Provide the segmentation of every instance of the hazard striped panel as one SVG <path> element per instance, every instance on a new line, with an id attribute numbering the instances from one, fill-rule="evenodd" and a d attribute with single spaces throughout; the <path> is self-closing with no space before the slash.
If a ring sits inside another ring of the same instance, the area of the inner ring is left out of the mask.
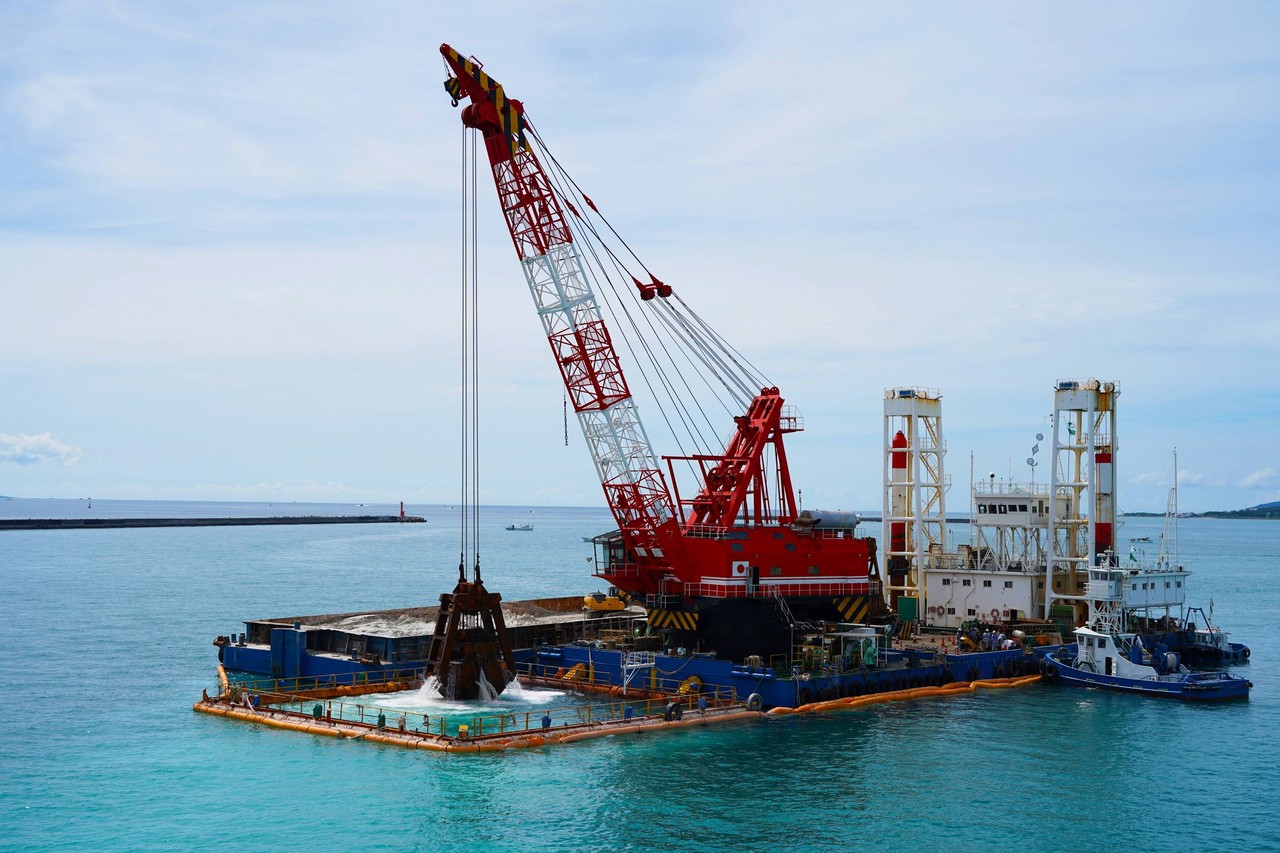
<path id="1" fill-rule="evenodd" d="M 850 596 L 834 599 L 835 606 L 846 622 L 863 622 L 870 613 L 871 605 L 871 597 L 864 595 L 859 596 Z"/>
<path id="2" fill-rule="evenodd" d="M 694 612 L 653 609 L 648 611 L 648 620 L 651 627 L 659 629 L 666 628 L 685 631 L 696 631 L 698 623 L 698 613 Z"/>

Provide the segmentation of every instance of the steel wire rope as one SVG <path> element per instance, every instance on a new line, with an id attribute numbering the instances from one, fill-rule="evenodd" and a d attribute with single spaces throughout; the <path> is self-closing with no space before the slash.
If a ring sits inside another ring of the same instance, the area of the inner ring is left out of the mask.
<path id="1" fill-rule="evenodd" d="M 635 328 L 635 324 L 625 306 L 621 306 L 621 312 L 628 318 L 629 324 L 622 323 L 612 301 L 605 299 L 603 305 L 613 320 L 628 351 L 637 364 L 644 364 L 634 349 L 637 342 L 650 363 L 667 398 L 671 402 L 684 429 L 684 433 L 697 445 L 700 436 L 690 422 L 691 418 L 682 402 L 675 393 L 665 372 L 661 370 L 654 355 L 644 339 Z M 650 372 L 641 369 L 639 373 L 644 384 L 655 403 L 659 413 L 682 455 L 687 455 L 680 433 L 672 424 L 667 408 L 661 404 L 661 398 L 654 388 Z M 608 276 L 591 242 L 583 239 L 580 244 L 585 246 L 590 258 L 584 257 L 584 272 L 589 272 L 593 261 L 598 271 L 595 275 L 597 281 L 603 280 L 616 299 L 620 299 L 615 283 Z M 628 324 L 632 327 L 633 334 L 627 335 Z"/>
<path id="2" fill-rule="evenodd" d="M 633 302 L 641 303 L 641 313 L 671 367 L 671 372 L 677 376 L 684 387 L 689 399 L 698 410 L 712 435 L 718 437 L 718 431 L 690 386 L 687 375 L 666 344 L 662 331 L 655 325 L 649 312 L 643 310 L 642 300 L 623 282 Z M 635 278 L 612 250 L 597 229 L 592 225 L 588 215 L 577 217 L 579 223 L 591 233 L 613 262 L 614 266 L 620 277 Z M 668 390 L 668 398 L 676 405 L 687 411 L 688 407 L 681 398 L 670 389 L 667 372 L 653 355 L 645 337 L 641 334 L 633 319 L 631 323 L 634 334 L 641 340 L 654 368 L 662 378 L 664 385 Z M 678 350 L 728 415 L 736 414 L 723 400 L 713 384 L 707 380 L 706 374 L 697 370 L 690 357 L 686 346 L 681 345 Z M 686 429 L 690 429 L 690 436 L 703 452 L 709 454 L 713 452 L 714 442 L 701 432 L 701 428 L 692 428 L 686 422 Z M 563 173 L 566 182 L 573 183 L 572 179 L 549 151 L 546 151 L 548 159 L 556 163 L 557 169 L 553 171 L 552 181 L 563 199 L 569 195 L 554 176 L 556 172 Z M 609 280 L 610 288 L 619 299 L 616 287 L 605 271 L 597 256 L 597 262 L 602 267 L 601 276 Z M 680 343 L 680 335 L 668 334 L 674 342 Z M 608 224 L 602 215 L 592 207 L 598 217 Z M 545 143 L 539 144 L 545 150 Z M 584 241 L 589 247 L 591 241 Z M 732 397 L 732 390 L 726 387 Z M 581 198 L 580 192 L 575 198 Z M 584 209 L 588 206 L 583 204 Z"/>
<path id="3" fill-rule="evenodd" d="M 584 222 L 579 216 L 578 220 L 595 238 L 595 243 L 585 237 L 581 230 L 575 228 L 571 220 L 566 218 L 566 227 L 578 234 L 578 244 L 586 247 L 595 263 L 595 278 L 608 284 L 610 292 L 621 302 L 621 298 L 617 291 L 617 285 L 610 276 L 596 249 L 597 246 L 602 249 L 613 259 L 615 268 L 623 275 L 623 269 L 619 267 L 618 260 L 589 222 Z M 617 320 L 617 314 L 612 304 L 606 301 L 605 306 L 613 317 L 630 353 L 637 363 L 643 363 L 635 354 L 634 343 L 626 333 L 629 326 L 632 330 L 636 340 L 644 351 L 650 364 L 653 365 L 667 393 L 668 399 L 678 406 L 680 402 L 669 386 L 665 371 L 661 371 L 657 360 L 643 335 L 639 334 L 637 324 L 623 306 L 628 322 L 624 324 Z M 562 166 L 558 173 L 554 168 L 547 173 L 554 190 L 562 200 L 567 200 L 568 195 L 558 177 L 563 171 Z M 655 400 L 659 399 L 652 387 L 647 374 L 642 370 L 641 375 Z M 543 148 L 549 159 L 553 159 L 550 154 Z M 673 435 L 679 443 L 678 437 L 673 429 Z M 691 429 L 686 422 L 685 429 Z"/>
<path id="4" fill-rule="evenodd" d="M 528 127 L 532 135 L 537 139 L 539 144 L 547 153 L 552 162 L 565 173 L 566 178 L 585 199 L 585 194 L 568 173 L 559 163 L 547 148 L 536 128 L 529 122 Z M 602 220 L 627 251 L 652 278 L 656 278 L 644 263 L 642 259 L 636 254 L 622 237 L 605 218 L 596 211 Z M 590 205 L 594 211 L 594 205 Z"/>
<path id="5" fill-rule="evenodd" d="M 687 435 L 696 448 L 703 451 L 709 446 L 685 400 L 679 395 L 671 379 L 672 372 L 679 377 L 696 407 L 697 403 L 680 372 L 673 367 L 673 371 L 664 370 L 647 339 L 633 319 L 630 325 L 631 334 L 627 335 L 628 327 L 622 326 L 622 336 L 634 358 L 633 336 L 645 353 L 669 402 L 676 411 Z M 597 267 L 597 278 L 606 280 L 615 299 L 621 300 L 617 283 L 610 277 L 590 240 L 583 240 Z M 640 370 L 641 376 L 663 415 L 665 420 L 665 410 L 653 388 L 648 371 Z M 682 454 L 686 454 L 683 443 L 673 429 L 673 435 Z M 663 342 L 659 338 L 658 343 L 669 361 L 673 361 Z M 613 304 L 606 300 L 605 304 L 611 315 L 617 317 Z M 630 313 L 623 307 L 628 319 L 632 319 Z M 703 419 L 709 421 L 703 411 Z"/>
<path id="6" fill-rule="evenodd" d="M 468 129 L 463 125 L 462 132 L 462 258 L 461 317 L 458 338 L 461 350 L 461 374 L 458 378 L 458 388 L 461 392 L 460 421 L 458 425 L 458 498 L 458 538 L 458 579 L 462 579 L 466 570 L 468 541 L 467 488 L 467 291 L 468 268 L 471 258 L 470 243 L 476 236 L 470 232 L 471 219 L 467 213 L 472 201 L 470 194 L 471 186 L 470 177 L 467 173 L 470 168 L 467 143 Z"/>
<path id="7" fill-rule="evenodd" d="M 730 345 L 676 294 L 674 294 L 680 303 L 708 334 L 712 336 L 728 353 L 732 353 L 742 359 L 754 372 L 753 379 L 767 381 L 764 374 Z M 656 278 L 641 258 L 636 254 L 603 214 L 592 203 L 587 205 L 609 229 L 627 251 L 652 279 Z M 573 186 L 579 197 L 586 201 L 585 194 L 547 147 L 537 130 L 529 123 L 529 130 L 551 161 L 564 175 L 567 182 Z"/>
<path id="8" fill-rule="evenodd" d="M 472 474 L 473 478 L 472 501 L 472 533 L 474 552 L 474 581 L 480 581 L 480 535 L 479 512 L 480 468 L 479 398 L 479 302 L 478 257 L 478 149 L 479 131 L 471 133 L 471 196 L 473 200 L 471 207 L 472 252 L 471 313 L 472 330 L 471 339 L 471 353 L 472 387 L 471 392 L 472 414 Z"/>
<path id="9" fill-rule="evenodd" d="M 721 349 L 745 376 L 763 384 L 772 385 L 767 376 L 702 318 L 699 314 L 687 305 L 678 293 L 672 293 L 684 311 L 714 340 L 718 343 Z"/>
<path id="10" fill-rule="evenodd" d="M 678 376 L 690 399 L 697 408 L 712 436 L 718 436 L 719 432 L 690 386 L 687 371 L 672 353 L 666 342 L 668 338 L 692 372 L 726 413 L 731 417 L 737 414 L 737 410 L 726 403 L 715 383 L 710 380 L 709 375 L 720 381 L 720 387 L 738 404 L 743 403 L 725 381 L 725 377 L 704 359 L 699 359 L 708 370 L 699 370 L 690 352 L 697 343 L 683 335 L 661 314 L 661 308 L 656 307 L 652 310 L 645 310 L 644 303 L 631 288 L 626 288 L 633 302 L 638 304 L 644 318 L 667 359 L 674 374 Z M 633 277 L 613 252 L 609 252 L 621 276 Z M 705 452 L 714 452 L 716 442 L 702 434 L 699 428 Z M 602 239 L 588 220 L 587 225 L 598 238 Z M 654 314 L 658 319 L 658 325 L 654 321 Z"/>
<path id="11" fill-rule="evenodd" d="M 604 306 L 614 320 L 628 351 L 637 364 L 643 364 L 643 360 L 635 353 L 637 343 L 654 369 L 668 399 L 676 410 L 686 433 L 697 446 L 702 438 L 699 431 L 690 424 L 691 416 L 671 385 L 669 379 L 659 363 L 644 335 L 639 332 L 638 325 L 626 307 L 617 291 L 617 285 L 609 275 L 596 250 L 597 244 L 608 250 L 594 230 L 587 227 L 596 238 L 596 243 L 584 238 L 578 242 L 586 248 L 590 258 L 583 257 L 584 262 L 588 267 L 594 260 L 597 280 L 605 283 L 617 302 L 616 310 L 614 302 L 603 300 Z M 665 407 L 659 404 L 657 408 L 682 455 L 688 456 L 679 433 L 672 424 Z M 642 369 L 640 375 L 654 401 L 661 401 L 661 396 L 654 390 L 649 372 Z M 556 170 L 548 170 L 548 178 L 563 200 L 567 195 L 561 187 Z M 624 324 L 618 316 L 619 309 L 628 321 Z M 574 231 L 572 223 L 566 217 L 566 227 Z M 550 160 L 554 161 L 554 157 L 540 144 Z M 628 327 L 633 331 L 631 335 L 626 334 Z"/>
<path id="12" fill-rule="evenodd" d="M 688 322 L 664 299 L 663 305 L 657 309 L 664 321 L 669 324 L 673 334 L 679 336 L 683 334 L 690 349 L 695 352 L 706 367 L 715 375 L 744 410 L 756 394 L 744 380 L 743 376 L 731 368 L 689 327 Z M 736 392 L 730 385 L 731 381 L 737 387 Z"/>
<path id="13" fill-rule="evenodd" d="M 686 407 L 675 391 L 666 372 L 661 369 L 651 349 L 635 327 L 634 321 L 624 307 L 620 308 L 631 323 L 632 334 L 627 334 L 628 326 L 620 321 L 613 303 L 606 299 L 602 303 L 614 320 L 628 351 L 637 364 L 643 364 L 635 351 L 637 343 L 654 369 L 658 382 L 684 429 L 684 434 L 697 446 L 700 436 Z M 642 369 L 639 373 L 671 435 L 682 454 L 686 453 L 680 432 L 675 429 L 667 413 L 668 409 L 661 404 L 661 398 L 654 388 L 650 372 Z M 585 260 L 586 266 L 591 267 L 594 261 L 595 278 L 606 282 L 615 299 L 619 298 L 616 285 L 608 276 L 594 248 L 589 241 L 580 241 L 592 257 Z"/>
<path id="14" fill-rule="evenodd" d="M 705 355 L 700 357 L 707 366 L 726 386 L 730 380 L 736 385 L 745 399 L 739 398 L 737 402 L 745 404 L 755 397 L 757 393 L 748 382 L 756 384 L 760 379 L 744 368 L 726 349 L 719 336 L 686 307 L 686 314 L 692 315 L 697 324 L 705 333 L 701 333 L 690 323 L 689 319 L 667 300 L 663 300 L 662 309 L 670 315 L 663 320 L 672 326 L 674 334 L 683 334 L 689 345 Z M 718 365 L 718 369 L 709 362 L 708 358 Z"/>
<path id="15" fill-rule="evenodd" d="M 729 386 L 731 380 L 747 400 L 739 399 L 745 408 L 756 393 L 747 383 L 753 381 L 761 388 L 768 381 L 755 366 L 713 329 L 677 295 L 677 301 L 685 311 L 685 317 L 668 303 L 664 306 L 670 317 L 664 317 L 659 312 L 673 339 L 685 343 L 679 350 L 688 358 L 688 350 L 695 352 L 711 374 L 721 381 L 732 396 L 736 396 Z M 550 151 L 540 136 L 531 127 L 531 132 L 549 159 L 564 176 L 565 181 L 574 187 L 582 198 L 584 211 L 590 209 L 599 217 L 633 257 L 650 275 L 652 280 L 657 280 L 642 261 L 593 204 L 587 202 L 585 194 Z M 613 262 L 620 276 L 628 274 L 624 271 L 626 266 L 609 247 L 607 243 L 587 218 L 590 214 L 578 218 L 592 234 Z M 659 336 L 659 341 L 665 354 L 692 397 L 687 380 Z M 617 289 L 592 248 L 592 253 L 601 268 L 601 277 L 606 280 L 617 299 Z M 770 512 L 773 501 L 766 488 L 766 494 L 760 495 L 762 511 Z M 642 340 L 643 349 L 656 369 L 661 370 L 647 342 Z M 771 468 L 778 481 L 777 495 L 781 496 L 780 472 L 777 468 L 776 461 L 772 466 L 766 462 L 766 468 Z M 623 310 L 630 322 L 633 332 L 639 337 L 639 329 L 629 311 L 623 306 Z M 723 407 L 723 402 L 703 374 L 704 380 Z M 651 329 L 657 334 L 657 330 L 646 312 L 645 316 Z M 563 189 L 557 186 L 562 195 L 568 195 Z M 691 327 L 689 317 L 697 327 Z M 705 411 L 698 405 L 706 420 Z M 669 385 L 664 382 L 664 388 L 669 389 Z M 638 298 L 633 294 L 633 300 Z"/>
<path id="16" fill-rule="evenodd" d="M 756 394 L 743 382 L 743 378 L 751 378 L 749 373 L 734 360 L 734 368 L 727 365 L 697 330 L 690 327 L 688 321 L 681 317 L 674 309 L 667 305 L 666 310 L 674 321 L 663 316 L 660 309 L 657 314 L 664 325 L 668 327 L 668 332 L 673 340 L 683 344 L 678 349 L 692 365 L 692 359 L 688 356 L 691 350 L 697 354 L 709 373 L 719 379 L 731 397 L 736 397 L 744 412 L 748 407 L 750 401 Z M 702 414 L 710 429 L 714 432 L 715 430 L 701 405 L 689 387 L 687 378 L 674 359 L 654 324 L 648 312 L 644 312 L 645 320 L 658 339 L 664 353 Z M 578 217 L 579 222 L 589 231 L 610 256 L 620 277 L 628 275 L 620 260 L 608 247 L 603 237 L 591 224 L 590 220 Z M 618 298 L 616 285 L 605 269 L 590 240 L 581 240 L 588 248 L 596 262 L 601 268 L 599 276 L 607 281 L 614 296 Z M 701 488 L 705 488 L 704 473 L 695 468 L 695 460 L 686 455 L 683 461 L 692 478 Z M 561 193 L 562 199 L 566 194 L 562 184 L 557 178 L 557 170 L 552 169 L 549 176 L 553 186 Z M 728 411 L 728 408 L 711 383 L 706 380 L 706 374 L 698 373 L 721 405 Z M 714 451 L 710 450 L 711 444 L 698 430 L 705 455 L 716 455 Z M 661 375 L 662 371 L 653 356 L 651 348 L 645 343 L 644 350 Z M 682 401 L 670 393 L 670 385 L 664 380 L 664 388 L 675 403 L 680 406 Z M 629 312 L 626 312 L 634 333 L 639 336 L 639 330 Z M 736 383 L 742 396 L 738 397 L 730 386 L 729 379 Z M 633 301 L 641 302 L 629 287 L 628 292 L 632 294 Z M 553 155 L 546 151 L 549 161 L 556 162 Z M 670 420 L 661 412 L 670 430 L 671 428 Z M 591 208 L 603 220 L 603 216 L 592 206 Z M 681 418 L 688 429 L 688 423 L 682 414 Z M 716 343 L 716 339 L 713 335 L 709 343 Z M 648 385 L 648 378 L 642 372 L 642 376 Z M 683 453 L 683 447 L 677 436 L 677 441 Z M 614 313 L 611 305 L 607 305 L 612 315 Z M 572 182 L 571 178 L 565 175 L 566 181 Z M 705 329 L 705 321 L 699 324 Z M 565 171 L 561 165 L 559 172 Z M 583 204 L 584 210 L 589 206 Z M 628 340 L 628 348 L 632 347 Z M 680 334 L 682 328 L 685 334 Z M 723 452 L 720 447 L 715 448 Z M 576 229 L 581 234 L 581 229 Z M 545 148 L 545 142 L 541 147 Z"/>
<path id="17" fill-rule="evenodd" d="M 588 202 L 587 198 L 581 189 L 550 151 L 538 133 L 530 126 L 531 133 L 559 172 L 563 174 L 566 182 L 572 185 L 577 191 L 577 197 L 583 201 L 584 210 L 590 210 L 602 221 L 624 246 L 631 255 L 650 276 L 653 281 L 657 279 L 639 257 L 635 253 L 602 213 L 596 207 L 593 203 Z M 744 357 L 733 348 L 700 317 L 694 312 L 677 295 L 677 298 L 685 309 L 710 336 L 712 340 L 717 342 L 722 352 L 726 352 L 729 358 L 743 375 L 755 382 L 760 383 L 763 376 L 759 370 L 751 366 L 757 375 L 753 376 L 741 366 L 733 355 L 736 355 L 746 361 Z M 625 270 L 625 275 L 634 277 L 613 251 L 609 249 L 603 238 L 590 223 L 588 215 L 585 211 L 583 216 L 578 218 L 592 231 L 618 267 L 621 273 Z M 713 386 L 706 378 L 705 374 L 698 372 L 700 378 L 730 415 L 734 414 L 733 410 L 726 406 Z M 732 390 L 727 388 L 724 375 L 713 369 L 710 365 L 706 365 L 715 377 L 721 381 L 730 392 L 731 396 L 734 396 Z M 748 390 L 746 394 L 748 400 L 736 400 L 745 410 L 745 405 L 756 393 Z M 684 378 L 683 373 L 672 358 L 672 365 L 681 376 L 687 387 L 687 382 Z M 691 389 L 687 389 L 691 397 L 696 400 Z M 708 425 L 714 430 L 714 426 L 708 421 Z M 562 189 L 561 191 L 562 198 L 566 194 Z M 686 359 L 689 356 L 685 352 Z M 695 341 L 698 336 L 694 335 Z"/>
<path id="18" fill-rule="evenodd" d="M 532 127 L 531 132 L 553 165 L 552 174 L 562 174 L 565 182 L 577 190 L 576 194 L 568 192 L 553 178 L 562 199 L 571 196 L 578 199 L 584 213 L 577 218 L 581 225 L 591 232 L 600 246 L 609 256 L 620 277 L 635 279 L 634 275 L 612 249 L 590 220 L 592 211 L 622 243 L 626 243 L 608 221 L 589 200 Z M 687 374 L 668 348 L 661 330 L 655 326 L 649 312 L 641 308 L 641 313 L 654 336 L 674 374 L 683 386 L 693 406 L 697 408 L 710 433 L 704 433 L 700 427 L 691 426 L 692 415 L 689 411 L 689 420 L 682 419 L 693 443 L 705 454 L 709 455 L 715 452 L 718 439 L 718 431 L 703 407 L 698 395 L 692 391 Z M 654 358 L 646 340 L 632 321 L 634 334 L 640 339 L 654 369 L 659 375 L 671 403 L 688 413 L 689 407 L 680 396 L 673 391 L 664 366 Z M 731 416 L 735 413 L 724 401 L 705 373 L 698 371 L 688 353 L 679 347 L 682 356 L 726 413 Z M 624 281 L 623 285 L 631 295 L 633 302 L 641 302 Z M 628 252 L 649 272 L 640 259 L 627 247 Z M 671 335 L 673 342 L 679 342 L 678 336 Z M 681 453 L 687 455 L 681 445 Z"/>

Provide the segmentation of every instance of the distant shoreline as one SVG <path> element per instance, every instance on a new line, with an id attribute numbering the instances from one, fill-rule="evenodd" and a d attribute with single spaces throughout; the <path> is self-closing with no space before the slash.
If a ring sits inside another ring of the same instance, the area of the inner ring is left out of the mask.
<path id="1" fill-rule="evenodd" d="M 1195 513 L 1181 513 L 1178 517 L 1183 519 L 1190 518 L 1239 519 L 1275 520 L 1280 519 L 1280 507 L 1272 506 L 1266 506 L 1239 510 L 1223 511 L 1210 511 Z M 1124 517 L 1134 518 L 1138 517 L 1149 518 L 1157 518 L 1164 517 L 1165 513 L 1145 512 L 1125 512 Z"/>
<path id="2" fill-rule="evenodd" d="M 425 523 L 427 519 L 417 516 L 379 515 L 361 516 L 312 516 L 171 518 L 56 518 L 34 519 L 0 519 L 0 530 L 37 530 L 182 527 L 329 524 L 410 523 Z"/>

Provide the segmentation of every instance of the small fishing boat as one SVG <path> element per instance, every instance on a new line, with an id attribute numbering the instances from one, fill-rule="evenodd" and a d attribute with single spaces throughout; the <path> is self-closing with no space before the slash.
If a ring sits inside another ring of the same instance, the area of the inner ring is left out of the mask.
<path id="1" fill-rule="evenodd" d="M 1076 643 L 1062 648 L 1045 660 L 1045 675 L 1067 686 L 1101 688 L 1144 695 L 1166 696 L 1194 701 L 1213 701 L 1247 698 L 1252 685 L 1250 681 L 1225 671 L 1192 671 L 1182 664 L 1180 656 L 1161 643 L 1148 647 L 1139 634 L 1122 630 L 1124 586 L 1128 574 L 1123 568 L 1105 565 L 1090 568 L 1087 591 L 1092 613 L 1088 624 L 1074 631 Z"/>
<path id="2" fill-rule="evenodd" d="M 527 523 L 520 525 L 513 524 L 506 526 L 505 529 L 509 531 L 533 531 L 533 526 Z"/>

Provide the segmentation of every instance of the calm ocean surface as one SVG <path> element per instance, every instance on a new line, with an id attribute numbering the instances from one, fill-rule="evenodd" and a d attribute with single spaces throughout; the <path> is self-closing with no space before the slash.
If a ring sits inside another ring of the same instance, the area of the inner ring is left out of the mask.
<path id="1" fill-rule="evenodd" d="M 490 756 L 444 755 L 311 737 L 194 714 L 190 706 L 214 680 L 214 635 L 242 629 L 242 619 L 434 604 L 454 583 L 459 550 L 457 514 L 438 506 L 409 506 L 429 524 L 0 532 L 0 849 L 465 850 L 822 850 L 1247 851 L 1280 849 L 1280 589 L 1280 523 L 1186 519 L 1181 524 L 1183 561 L 1193 570 L 1190 594 L 1253 651 L 1253 663 L 1238 669 L 1255 683 L 1250 702 L 1208 707 L 1053 687 L 1000 691 L 816 717 L 785 717 L 663 735 L 626 736 Z M 496 507 L 483 511 L 481 549 L 485 583 L 510 599 L 592 591 L 585 537 L 612 528 L 605 510 Z M 93 501 L 0 500 L 2 517 L 395 513 L 393 506 Z M 1132 519 L 1120 538 L 1159 534 L 1161 519 Z M 528 522 L 533 533 L 505 532 L 503 525 Z"/>

